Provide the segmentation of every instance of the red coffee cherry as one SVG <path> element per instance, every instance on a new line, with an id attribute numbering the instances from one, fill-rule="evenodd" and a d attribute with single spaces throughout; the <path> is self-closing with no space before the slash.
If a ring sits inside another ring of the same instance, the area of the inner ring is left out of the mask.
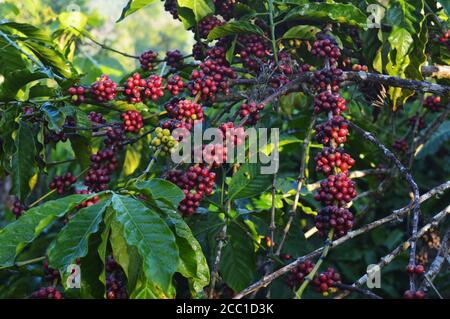
<path id="1" fill-rule="evenodd" d="M 220 127 L 219 127 L 223 134 L 223 137 L 224 143 L 230 142 L 234 144 L 235 146 L 242 145 L 245 141 L 245 131 L 243 127 L 235 127 L 233 122 L 228 122 L 220 125 Z"/>
<path id="2" fill-rule="evenodd" d="M 316 126 L 315 131 L 316 129 L 316 138 L 318 142 L 325 145 L 329 145 L 333 143 L 340 144 L 345 143 L 347 139 L 348 132 L 348 122 L 341 116 L 334 116 L 333 118 L 327 121 L 322 124 Z"/>
<path id="3" fill-rule="evenodd" d="M 305 279 L 313 269 L 315 265 L 314 263 L 309 260 L 304 261 L 306 262 L 301 263 L 296 267 L 291 270 L 288 274 L 286 280 L 287 285 L 291 288 L 297 287 L 301 285 L 304 281 Z"/>
<path id="4" fill-rule="evenodd" d="M 346 100 L 337 93 L 333 93 L 329 91 L 325 91 L 319 93 L 315 95 L 314 100 L 314 112 L 317 114 L 322 112 L 327 114 L 331 112 L 335 115 L 339 115 L 346 110 Z"/>
<path id="5" fill-rule="evenodd" d="M 162 85 L 162 78 L 156 75 L 151 75 L 146 81 L 146 88 L 144 91 L 145 96 L 156 102 L 160 97 L 164 96 L 164 91 Z"/>
<path id="6" fill-rule="evenodd" d="M 124 88 L 125 86 L 124 95 L 128 97 L 128 101 L 131 103 L 137 103 L 141 102 L 144 97 L 144 95 L 142 91 L 146 90 L 147 86 L 147 81 L 144 79 L 142 79 L 140 74 L 138 73 L 134 73 L 133 76 L 128 78 L 125 83 Z"/>
<path id="7" fill-rule="evenodd" d="M 193 125 L 195 121 L 203 121 L 203 110 L 202 105 L 196 103 L 190 100 L 183 100 L 175 99 L 168 102 L 165 107 L 171 118 L 177 120 Z"/>
<path id="8" fill-rule="evenodd" d="M 71 193 L 73 189 L 73 185 L 76 181 L 76 177 L 73 176 L 72 173 L 68 172 L 64 175 L 60 176 L 55 176 L 49 186 L 52 190 L 56 189 L 58 194 L 61 195 L 65 193 Z"/>
<path id="9" fill-rule="evenodd" d="M 140 55 L 139 59 L 141 68 L 146 71 L 149 71 L 153 70 L 153 65 L 157 59 L 159 53 L 152 50 L 148 50 Z"/>
<path id="10" fill-rule="evenodd" d="M 42 287 L 37 291 L 32 293 L 31 298 L 34 299 L 64 299 L 61 293 L 56 288 L 52 287 Z"/>
<path id="11" fill-rule="evenodd" d="M 138 111 L 133 110 L 129 110 L 129 111 L 122 113 L 123 125 L 124 130 L 131 133 L 137 134 L 143 126 L 143 119 L 141 115 Z"/>
<path id="12" fill-rule="evenodd" d="M 342 173 L 348 173 L 348 171 L 355 163 L 355 161 L 349 154 L 345 153 L 343 149 L 336 149 L 328 147 L 324 147 L 321 152 L 317 154 L 315 158 L 316 164 L 316 171 L 321 172 L 327 176 L 331 174 L 335 169 Z"/>
<path id="13" fill-rule="evenodd" d="M 334 293 L 338 290 L 335 286 L 336 283 L 341 283 L 341 275 L 332 268 L 328 268 L 326 272 L 319 273 L 314 279 L 311 284 L 316 288 L 316 290 L 326 296 L 331 293 Z"/>
<path id="14" fill-rule="evenodd" d="M 240 54 L 240 58 L 245 68 L 246 68 L 250 71 L 259 72 L 261 66 L 267 62 L 271 53 L 269 43 L 262 37 L 257 35 L 251 34 L 247 34 L 239 36 L 239 42 L 245 44 L 246 47 L 238 48 Z"/>
<path id="15" fill-rule="evenodd" d="M 177 95 L 184 89 L 185 85 L 185 84 L 182 79 L 179 75 L 175 75 L 171 77 L 170 77 L 167 82 L 167 90 L 171 92 L 171 94 L 175 96 Z"/>
<path id="16" fill-rule="evenodd" d="M 88 89 L 87 89 L 82 86 L 71 86 L 68 91 L 69 95 L 71 95 L 71 102 L 76 105 L 82 104 L 85 100 L 85 95 L 88 91 Z"/>
<path id="17" fill-rule="evenodd" d="M 342 173 L 335 175 L 329 175 L 326 180 L 321 181 L 320 186 L 315 197 L 316 200 L 321 202 L 327 205 L 335 205 L 340 207 L 345 205 L 351 201 L 357 195 L 356 190 L 355 182 L 348 178 L 347 174 Z"/>
<path id="18" fill-rule="evenodd" d="M 322 34 L 318 34 L 317 37 L 318 39 L 314 43 L 312 48 L 311 53 L 316 56 L 329 59 L 331 64 L 335 64 L 340 57 L 341 57 L 341 53 L 336 41 L 330 36 Z"/>
<path id="19" fill-rule="evenodd" d="M 118 84 L 114 82 L 110 79 L 108 75 L 103 75 L 99 78 L 97 78 L 97 81 L 92 84 L 90 91 L 94 99 L 101 102 L 105 102 L 114 100 L 116 97 Z"/>
<path id="20" fill-rule="evenodd" d="M 424 107 L 432 112 L 437 112 L 442 111 L 445 107 L 445 105 L 441 102 L 441 98 L 438 96 L 429 96 L 425 99 L 424 103 Z"/>
<path id="21" fill-rule="evenodd" d="M 263 104 L 259 104 L 255 102 L 249 102 L 247 103 L 243 103 L 240 107 L 240 109 L 239 114 L 241 119 L 246 121 L 242 124 L 249 125 L 254 125 L 259 121 L 260 117 L 259 112 L 263 110 L 264 109 L 264 105 Z"/>

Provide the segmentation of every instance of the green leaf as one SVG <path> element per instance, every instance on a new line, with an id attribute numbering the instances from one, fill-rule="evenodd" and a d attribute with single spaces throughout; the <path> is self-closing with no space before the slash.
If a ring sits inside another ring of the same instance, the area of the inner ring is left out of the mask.
<path id="1" fill-rule="evenodd" d="M 192 295 L 194 296 L 202 291 L 205 286 L 209 283 L 210 277 L 210 273 L 206 258 L 198 241 L 193 235 L 191 230 L 180 215 L 175 211 L 166 211 L 167 215 L 166 219 L 165 219 L 169 226 L 174 232 L 176 237 L 176 241 L 179 248 L 180 257 L 180 261 L 177 269 L 183 276 L 189 280 Z"/>
<path id="2" fill-rule="evenodd" d="M 127 4 L 123 9 L 120 18 L 115 22 L 119 22 L 121 21 L 128 16 L 137 11 L 151 4 L 157 0 L 129 0 Z"/>
<path id="3" fill-rule="evenodd" d="M 179 257 L 174 235 L 159 215 L 145 206 L 139 201 L 129 197 L 114 194 L 112 198 L 112 206 L 116 213 L 116 220 L 123 225 L 124 235 L 128 245 L 136 247 L 144 262 L 144 270 L 146 277 L 154 283 L 162 292 L 169 293 L 173 275 L 177 267 Z"/>
<path id="4" fill-rule="evenodd" d="M 33 132 L 29 123 L 22 121 L 21 120 L 15 141 L 16 151 L 13 156 L 11 166 L 12 192 L 17 195 L 20 200 L 23 201 L 29 193 L 30 189 L 30 179 L 34 176 L 36 167 L 36 161 L 35 157 L 37 153 L 34 141 Z"/>
<path id="5" fill-rule="evenodd" d="M 233 21 L 225 24 L 221 26 L 215 27 L 208 35 L 208 40 L 213 40 L 225 37 L 230 35 L 234 35 L 242 33 L 252 33 L 254 34 L 263 35 L 264 33 L 259 27 L 249 22 L 243 21 Z"/>
<path id="6" fill-rule="evenodd" d="M 19 32 L 27 37 L 32 39 L 38 41 L 50 44 L 54 43 L 53 42 L 49 34 L 45 32 L 45 31 L 34 26 L 30 24 L 25 23 L 9 22 L 4 22 L 0 23 L 0 28 L 4 28 L 5 27 L 13 29 Z"/>
<path id="7" fill-rule="evenodd" d="M 139 145 L 139 143 L 134 143 L 136 144 L 129 145 L 126 149 L 125 158 L 123 166 L 123 172 L 124 176 L 129 176 L 133 174 L 139 166 L 141 159 L 142 154 L 141 153 L 142 149 L 142 145 Z"/>
<path id="8" fill-rule="evenodd" d="M 422 159 L 429 155 L 435 154 L 440 148 L 440 147 L 450 139 L 450 121 L 444 121 L 441 125 L 437 131 L 432 135 L 430 139 L 428 139 L 423 147 L 419 149 L 417 159 Z"/>
<path id="9" fill-rule="evenodd" d="M 299 25 L 291 28 L 287 31 L 284 34 L 282 38 L 285 39 L 298 39 L 313 40 L 315 37 L 316 33 L 320 32 L 320 28 L 314 26 L 306 25 Z"/>
<path id="10" fill-rule="evenodd" d="M 232 177 L 229 188 L 229 192 L 228 196 L 230 200 L 240 199 L 252 197 L 266 191 L 271 184 L 272 180 L 272 175 L 268 174 L 261 174 L 260 169 L 260 165 L 256 164 L 245 163 L 241 167 L 237 173 Z"/>
<path id="11" fill-rule="evenodd" d="M 5 100 L 10 100 L 15 98 L 20 89 L 21 89 L 28 83 L 48 77 L 48 75 L 42 72 L 31 72 L 27 69 L 23 69 L 19 70 L 16 70 L 6 75 L 5 80 L 1 87 L 0 95 L 0 99 Z"/>
<path id="12" fill-rule="evenodd" d="M 80 293 L 81 298 L 98 299 L 104 298 L 105 292 L 105 284 L 100 279 L 101 273 L 105 271 L 105 266 L 103 262 L 98 254 L 97 250 L 102 241 L 101 237 L 103 233 L 102 232 L 103 230 L 98 231 L 100 232 L 95 233 L 90 236 L 89 241 L 88 252 L 86 256 L 80 259 L 81 282 Z"/>
<path id="13" fill-rule="evenodd" d="M 58 50 L 52 47 L 49 47 L 39 43 L 29 40 L 21 42 L 26 46 L 35 54 L 44 65 L 48 66 L 55 72 L 66 78 L 72 78 L 75 74 L 74 70 L 70 64 Z"/>
<path id="14" fill-rule="evenodd" d="M 0 266 L 12 266 L 16 257 L 23 249 L 27 244 L 32 242 L 55 218 L 62 217 L 83 201 L 92 196 L 88 194 L 83 195 L 72 195 L 56 200 L 46 202 L 39 206 L 30 209 L 19 219 L 0 230 L 0 241 L 2 244 L 0 247 Z"/>
<path id="15" fill-rule="evenodd" d="M 198 22 L 203 18 L 209 15 L 214 13 L 214 6 L 211 0 L 178 0 L 177 2 L 179 7 L 183 7 L 186 8 L 191 9 L 194 14 L 196 21 L 197 22 Z"/>
<path id="16" fill-rule="evenodd" d="M 130 298 L 133 299 L 163 299 L 174 298 L 175 294 L 175 288 L 171 282 L 168 292 L 164 292 L 152 281 L 147 279 L 144 273 L 141 271 L 137 284 L 136 289 L 131 293 Z"/>
<path id="17" fill-rule="evenodd" d="M 137 283 L 140 272 L 142 269 L 142 259 L 139 254 L 136 248 L 127 244 L 123 234 L 123 229 L 122 225 L 115 220 L 112 220 L 111 225 L 111 232 L 110 241 L 113 254 L 115 261 L 121 266 L 125 273 L 127 278 L 127 285 L 128 291 L 133 291 Z"/>
<path id="18" fill-rule="evenodd" d="M 42 103 L 41 110 L 44 114 L 44 118 L 47 120 L 49 129 L 54 131 L 59 132 L 64 124 L 65 120 L 65 117 L 58 107 L 49 102 Z"/>
<path id="19" fill-rule="evenodd" d="M 106 272 L 105 268 L 106 262 L 109 239 L 111 231 L 111 224 L 113 219 L 115 218 L 113 210 L 110 205 L 107 210 L 105 216 L 103 220 L 104 228 L 101 234 L 101 241 L 97 249 L 98 255 L 101 261 L 102 265 L 102 270 L 99 276 L 99 280 L 106 286 Z"/>
<path id="20" fill-rule="evenodd" d="M 359 9 L 352 4 L 332 3 L 312 3 L 308 4 L 301 4 L 291 9 L 284 19 L 284 21 L 289 21 L 298 19 L 325 22 L 334 22 L 358 26 L 362 28 L 365 28 L 367 24 L 367 16 Z"/>
<path id="21" fill-rule="evenodd" d="M 185 196 L 182 190 L 174 184 L 166 180 L 160 179 L 153 179 L 146 181 L 139 181 L 133 185 L 133 189 L 137 190 L 147 196 L 148 199 L 156 205 L 157 200 L 161 201 L 168 205 L 171 208 L 175 210 L 177 209 L 179 203 L 183 200 Z"/>
<path id="22" fill-rule="evenodd" d="M 255 278 L 256 261 L 253 242 L 250 240 L 245 239 L 246 235 L 241 228 L 231 223 L 228 227 L 228 234 L 229 240 L 227 244 L 223 249 L 223 253 L 220 265 L 220 272 L 225 282 L 235 291 L 240 291 L 250 285 Z"/>
<path id="23" fill-rule="evenodd" d="M 73 264 L 77 258 L 86 256 L 88 251 L 88 244 L 90 236 L 98 231 L 104 213 L 106 209 L 110 204 L 110 199 L 102 198 L 100 203 L 79 210 L 59 234 L 48 250 L 49 265 L 54 268 L 60 270 L 61 274 L 65 272 L 68 265 Z"/>

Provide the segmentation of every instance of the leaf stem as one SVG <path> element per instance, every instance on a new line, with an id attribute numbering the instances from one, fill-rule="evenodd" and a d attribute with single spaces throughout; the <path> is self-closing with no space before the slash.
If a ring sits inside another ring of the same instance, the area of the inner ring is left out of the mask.
<path id="1" fill-rule="evenodd" d="M 274 53 L 274 59 L 277 66 L 278 64 L 278 58 L 276 41 L 275 36 L 275 32 L 274 15 L 273 0 L 268 0 L 269 10 L 270 27 L 271 31 L 271 40 Z"/>

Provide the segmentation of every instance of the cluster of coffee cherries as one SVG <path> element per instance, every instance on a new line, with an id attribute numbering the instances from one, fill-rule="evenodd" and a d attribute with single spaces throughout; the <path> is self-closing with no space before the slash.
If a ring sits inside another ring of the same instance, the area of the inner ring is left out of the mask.
<path id="1" fill-rule="evenodd" d="M 56 287 L 43 287 L 39 289 L 39 290 L 32 293 L 31 298 L 34 299 L 64 299 L 62 293 L 55 288 Z"/>
<path id="2" fill-rule="evenodd" d="M 85 95 L 88 91 L 85 87 L 81 86 L 71 86 L 68 91 L 68 92 L 71 97 L 71 103 L 76 104 L 74 105 L 82 104 L 85 100 Z"/>
<path id="3" fill-rule="evenodd" d="M 408 151 L 409 147 L 408 141 L 405 139 L 399 139 L 394 141 L 393 147 L 397 152 L 401 153 L 405 153 Z"/>
<path id="4" fill-rule="evenodd" d="M 102 113 L 92 111 L 88 114 L 88 118 L 92 123 L 101 124 L 105 124 L 106 122 L 106 121 L 103 117 Z"/>
<path id="5" fill-rule="evenodd" d="M 96 192 L 101 191 L 108 189 L 108 184 L 110 180 L 110 176 L 114 170 L 116 170 L 118 165 L 118 161 L 113 148 L 106 148 L 99 150 L 96 154 L 92 154 L 90 159 L 91 163 L 88 171 L 85 177 L 84 182 L 88 189 Z"/>
<path id="6" fill-rule="evenodd" d="M 333 93 L 327 90 L 319 93 L 315 95 L 314 100 L 314 112 L 317 114 L 323 112 L 327 114 L 332 111 L 333 115 L 338 115 L 346 110 L 346 100 L 337 93 Z"/>
<path id="7" fill-rule="evenodd" d="M 192 52 L 193 58 L 198 61 L 202 61 L 205 59 L 206 55 L 206 46 L 201 42 L 197 42 L 193 45 Z"/>
<path id="8" fill-rule="evenodd" d="M 439 42 L 447 46 L 447 48 L 450 48 L 450 40 L 449 42 L 450 34 L 450 30 L 449 30 L 443 34 L 439 39 Z"/>
<path id="9" fill-rule="evenodd" d="M 215 45 L 207 50 L 207 55 L 204 61 L 199 65 L 199 69 L 193 70 L 190 77 L 190 81 L 187 86 L 192 96 L 200 95 L 201 99 L 205 101 L 208 100 L 215 102 L 217 93 L 228 94 L 229 92 L 229 80 L 237 78 L 237 75 L 231 67 L 229 63 L 226 59 L 226 44 L 222 41 L 218 41 Z"/>
<path id="10" fill-rule="evenodd" d="M 178 50 L 175 50 L 171 51 L 167 51 L 165 61 L 170 68 L 170 72 L 176 72 L 179 68 L 183 66 L 183 62 L 184 58 L 183 54 Z"/>
<path id="11" fill-rule="evenodd" d="M 242 145 L 245 141 L 245 131 L 243 127 L 236 127 L 233 122 L 228 122 L 221 124 L 219 127 L 222 132 L 223 136 L 223 139 L 226 145 L 228 145 L 228 143 L 232 143 L 236 146 L 238 145 Z"/>
<path id="12" fill-rule="evenodd" d="M 22 204 L 20 200 L 17 198 L 15 198 L 12 205 L 12 211 L 16 218 L 17 219 L 23 215 L 27 208 L 24 204 Z"/>
<path id="13" fill-rule="evenodd" d="M 343 71 L 338 66 L 338 61 L 341 55 L 340 51 L 335 40 L 328 35 L 319 32 L 313 46 L 312 54 L 325 59 L 324 68 L 314 72 L 313 83 L 316 89 L 316 94 L 314 100 L 314 113 L 326 113 L 329 119 L 323 123 L 316 126 L 316 139 L 325 146 L 315 157 L 316 171 L 324 174 L 327 178 L 321 181 L 315 199 L 325 205 L 320 209 L 318 214 L 315 218 L 315 223 L 319 236 L 326 237 L 333 231 L 333 239 L 344 236 L 353 227 L 353 214 L 345 207 L 356 195 L 356 187 L 354 182 L 348 177 L 350 168 L 354 166 L 355 160 L 341 148 L 337 147 L 346 141 L 348 133 L 348 123 L 340 114 L 346 110 L 346 100 L 339 95 L 339 85 L 342 80 Z M 334 280 L 335 272 L 326 272 L 317 278 L 321 292 L 328 292 L 332 284 L 326 280 Z"/>
<path id="14" fill-rule="evenodd" d="M 250 101 L 246 103 L 243 103 L 240 107 L 239 113 L 241 120 L 245 122 L 242 124 L 249 125 L 254 125 L 258 122 L 260 118 L 260 114 L 259 114 L 264 108 L 264 104 L 259 103 L 252 101 Z"/>
<path id="15" fill-rule="evenodd" d="M 92 84 L 90 90 L 92 97 L 96 100 L 100 102 L 105 102 L 114 100 L 116 97 L 118 84 L 114 82 L 110 79 L 108 75 L 103 75 L 97 79 L 97 81 Z"/>
<path id="16" fill-rule="evenodd" d="M 203 121 L 203 109 L 202 105 L 195 102 L 191 100 L 179 99 L 176 98 L 172 100 L 165 104 L 165 108 L 167 111 L 170 118 L 176 120 L 183 122 L 187 124 L 190 130 L 195 121 Z"/>
<path id="17" fill-rule="evenodd" d="M 319 143 L 326 145 L 330 145 L 334 143 L 338 145 L 345 143 L 347 139 L 347 135 L 349 134 L 348 127 L 348 122 L 341 116 L 333 116 L 331 119 L 321 124 L 317 125 L 315 129 L 316 133 L 316 138 Z"/>
<path id="18" fill-rule="evenodd" d="M 77 180 L 75 176 L 73 176 L 71 172 L 67 172 L 66 174 L 59 176 L 55 176 L 49 186 L 51 190 L 56 190 L 59 195 L 61 195 L 67 193 L 72 193 L 73 191 L 73 184 L 77 182 L 75 181 Z"/>
<path id="19" fill-rule="evenodd" d="M 419 130 L 419 131 L 424 129 L 426 126 L 426 124 L 424 118 L 420 116 L 417 115 L 410 117 L 408 120 L 409 125 L 413 128 L 415 128 L 417 124 L 417 129 Z"/>
<path id="20" fill-rule="evenodd" d="M 44 134 L 44 143 L 47 144 L 51 143 L 51 142 L 55 144 L 61 141 L 64 142 L 65 142 L 68 140 L 68 136 L 66 135 L 64 131 L 57 132 L 53 131 L 48 131 L 46 130 Z"/>
<path id="21" fill-rule="evenodd" d="M 355 160 L 348 154 L 342 149 L 337 149 L 330 147 L 324 147 L 321 152 L 317 154 L 315 158 L 316 166 L 316 171 L 321 172 L 327 176 L 333 172 L 333 170 L 343 173 L 347 173 L 350 168 L 355 164 Z"/>
<path id="22" fill-rule="evenodd" d="M 43 262 L 44 274 L 44 279 L 52 283 L 59 281 L 61 279 L 60 274 L 60 272 L 56 269 L 50 267 L 47 259 Z"/>
<path id="23" fill-rule="evenodd" d="M 100 201 L 100 196 L 96 195 L 87 200 L 82 202 L 81 204 L 76 207 L 76 209 L 81 209 L 83 208 L 92 206 L 96 204 Z M 77 190 L 76 189 L 75 194 L 91 194 L 92 192 L 86 189 L 82 190 Z"/>
<path id="24" fill-rule="evenodd" d="M 236 5 L 237 1 L 238 0 L 214 0 L 214 4 L 217 11 L 225 20 L 229 20 L 232 19 L 233 15 L 234 6 Z"/>
<path id="25" fill-rule="evenodd" d="M 316 40 L 313 45 L 311 52 L 314 55 L 321 58 L 328 58 L 331 64 L 335 64 L 341 55 L 341 53 L 336 41 L 330 36 L 323 34 L 319 33 Z"/>
<path id="26" fill-rule="evenodd" d="M 301 263 L 290 271 L 286 279 L 286 282 L 290 289 L 297 287 L 303 283 L 306 277 L 310 274 L 313 269 L 315 265 L 311 260 L 306 260 L 305 262 Z"/>
<path id="27" fill-rule="evenodd" d="M 438 112 L 444 109 L 445 105 L 441 102 L 441 98 L 438 96 L 429 96 L 425 99 L 424 103 L 424 107 L 430 111 L 434 113 L 434 112 Z"/>
<path id="28" fill-rule="evenodd" d="M 198 165 L 188 167 L 187 171 L 177 170 L 173 170 L 168 172 L 166 179 L 173 183 L 182 189 L 186 197 L 180 202 L 178 209 L 183 216 L 189 216 L 195 213 L 204 195 L 208 196 L 212 194 L 215 183 L 216 174 L 210 171 L 207 167 L 203 167 Z"/>
<path id="29" fill-rule="evenodd" d="M 130 103 L 137 103 L 141 102 L 145 99 L 150 99 L 156 102 L 160 97 L 164 96 L 164 90 L 162 86 L 162 79 L 156 75 L 152 75 L 146 79 L 141 77 L 140 73 L 135 73 L 126 80 L 124 87 L 124 95 L 127 96 Z"/>
<path id="30" fill-rule="evenodd" d="M 105 266 L 106 274 L 106 295 L 107 299 L 128 299 L 128 294 L 126 288 L 126 276 L 123 270 L 120 266 L 114 259 L 112 255 L 108 255 Z"/>
<path id="31" fill-rule="evenodd" d="M 185 84 L 181 77 L 178 75 L 174 75 L 167 80 L 167 90 L 171 92 L 171 94 L 175 96 L 179 94 L 185 87 Z"/>
<path id="32" fill-rule="evenodd" d="M 334 293 L 339 289 L 334 285 L 337 283 L 341 283 L 341 275 L 332 268 L 328 268 L 326 272 L 322 272 L 320 273 L 313 279 L 312 284 L 315 287 L 318 292 L 325 296 L 327 296 L 332 293 Z"/>
<path id="33" fill-rule="evenodd" d="M 317 228 L 318 232 L 321 237 L 326 237 L 330 229 L 333 228 L 334 230 L 334 239 L 339 238 L 347 234 L 348 231 L 352 229 L 353 225 L 353 215 L 348 209 L 340 207 L 334 206 L 325 206 L 319 210 L 319 212 L 315 219 L 315 227 Z"/>
<path id="34" fill-rule="evenodd" d="M 133 133 L 135 134 L 139 133 L 139 132 L 143 126 L 143 120 L 142 116 L 138 111 L 134 110 L 129 110 L 129 111 L 122 113 L 121 116 L 123 120 L 123 129 L 127 132 Z"/>
<path id="35" fill-rule="evenodd" d="M 327 205 L 333 205 L 344 206 L 352 200 L 357 195 L 356 190 L 355 182 L 350 179 L 346 173 L 338 173 L 340 174 L 330 175 L 324 180 L 320 182 L 320 186 L 317 191 L 317 194 L 315 195 L 315 199 Z"/>
<path id="36" fill-rule="evenodd" d="M 244 67 L 251 71 L 258 72 L 261 68 L 262 65 L 268 61 L 271 54 L 270 47 L 267 41 L 262 37 L 258 35 L 252 34 L 246 34 L 239 37 L 238 41 L 243 45 L 238 48 L 241 60 Z"/>
<path id="37" fill-rule="evenodd" d="M 159 53 L 152 50 L 149 50 L 144 52 L 139 56 L 140 65 L 142 69 L 146 71 L 150 71 L 153 70 L 154 66 L 154 64 L 156 61 Z"/>
<path id="38" fill-rule="evenodd" d="M 171 131 L 168 129 L 164 129 L 161 127 L 157 127 L 155 130 L 155 136 L 152 140 L 151 143 L 153 150 L 161 149 L 159 155 L 162 156 L 166 156 L 172 153 L 175 149 L 178 144 L 178 143 L 171 134 Z"/>
<path id="39" fill-rule="evenodd" d="M 163 0 L 164 2 L 164 9 L 172 15 L 173 19 L 177 20 L 179 19 L 178 12 L 177 0 Z"/>
<path id="40" fill-rule="evenodd" d="M 214 28 L 218 26 L 221 26 L 225 23 L 218 18 L 219 17 L 213 16 L 207 16 L 203 18 L 203 19 L 199 21 L 198 26 L 198 33 L 201 38 L 206 39 L 207 39 L 209 34 Z"/>

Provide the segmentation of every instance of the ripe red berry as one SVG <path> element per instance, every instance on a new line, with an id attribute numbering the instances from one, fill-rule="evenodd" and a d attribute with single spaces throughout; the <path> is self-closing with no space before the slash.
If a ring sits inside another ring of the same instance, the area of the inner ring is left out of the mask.
<path id="1" fill-rule="evenodd" d="M 317 40 L 314 42 L 312 51 L 310 52 L 314 55 L 321 58 L 325 58 L 329 59 L 331 64 L 334 64 L 341 57 L 341 53 L 336 41 L 330 36 L 321 33 L 317 34 Z"/>
<path id="2" fill-rule="evenodd" d="M 438 96 L 429 96 L 425 99 L 424 106 L 424 107 L 432 112 L 438 112 L 444 109 L 445 107 L 445 105 L 441 102 L 441 98 Z"/>
<path id="3" fill-rule="evenodd" d="M 184 122 L 190 125 L 193 125 L 195 121 L 203 121 L 203 110 L 202 105 L 196 103 L 190 100 L 184 100 L 174 99 L 166 103 L 165 107 L 170 117 L 173 119 Z"/>
<path id="4" fill-rule="evenodd" d="M 349 154 L 345 153 L 343 149 L 336 149 L 328 147 L 324 147 L 321 152 L 317 154 L 315 158 L 316 164 L 316 170 L 322 173 L 327 176 L 333 173 L 334 169 L 342 173 L 347 173 L 350 168 L 355 164 L 355 161 Z"/>
<path id="5" fill-rule="evenodd" d="M 346 142 L 348 133 L 349 133 L 348 128 L 348 122 L 341 116 L 336 116 L 322 124 L 316 126 L 316 138 L 318 142 L 325 145 L 329 145 L 333 142 L 339 145 Z"/>
<path id="6" fill-rule="evenodd" d="M 73 185 L 76 181 L 76 177 L 74 176 L 69 172 L 68 171 L 65 175 L 59 176 L 55 176 L 49 186 L 51 190 L 56 190 L 59 195 L 72 192 L 73 188 Z"/>
<path id="7" fill-rule="evenodd" d="M 175 75 L 171 77 L 170 77 L 167 82 L 167 90 L 171 92 L 171 94 L 175 96 L 177 95 L 184 89 L 185 85 L 185 84 L 182 79 L 179 75 Z"/>
<path id="8" fill-rule="evenodd" d="M 419 264 L 418 266 L 417 264 L 414 270 L 414 272 L 418 275 L 420 275 L 424 273 L 425 271 L 425 269 L 423 265 Z"/>
<path id="9" fill-rule="evenodd" d="M 305 262 L 301 263 L 296 267 L 291 270 L 288 274 L 286 280 L 287 285 L 291 288 L 297 287 L 301 285 L 304 281 L 305 279 L 313 269 L 315 265 L 315 264 L 310 261 L 311 260 L 306 260 Z"/>
<path id="10" fill-rule="evenodd" d="M 128 132 L 137 134 L 143 126 L 143 119 L 141 115 L 138 111 L 132 110 L 127 111 L 121 114 L 123 121 L 123 126 L 124 130 Z"/>
<path id="11" fill-rule="evenodd" d="M 164 91 L 162 85 L 162 78 L 156 75 L 151 75 L 146 81 L 146 87 L 144 91 L 144 95 L 152 100 L 156 102 L 160 97 L 164 96 Z"/>
<path id="12" fill-rule="evenodd" d="M 346 103 L 345 99 L 341 97 L 338 93 L 333 93 L 329 91 L 324 91 L 317 94 L 314 98 L 314 112 L 319 113 L 323 112 L 328 114 L 330 111 L 334 115 L 338 115 L 342 113 L 342 112 L 346 110 Z"/>
<path id="13" fill-rule="evenodd" d="M 97 79 L 97 81 L 92 84 L 90 91 L 94 99 L 98 101 L 103 102 L 111 101 L 115 99 L 117 93 L 117 89 L 118 85 L 110 79 L 108 75 L 102 75 L 101 77 Z"/>
<path id="14" fill-rule="evenodd" d="M 260 118 L 260 114 L 258 113 L 264 109 L 264 105 L 263 104 L 259 104 L 255 102 L 249 102 L 247 103 L 243 103 L 240 107 L 239 115 L 240 115 L 241 120 L 245 120 L 243 124 L 248 125 L 254 125 L 258 122 Z"/>
<path id="15" fill-rule="evenodd" d="M 314 198 L 318 201 L 320 201 L 326 205 L 336 205 L 340 207 L 350 202 L 357 195 L 356 191 L 355 182 L 348 178 L 347 174 L 342 173 L 335 175 L 329 175 L 326 180 L 321 181 L 320 185 Z"/>

